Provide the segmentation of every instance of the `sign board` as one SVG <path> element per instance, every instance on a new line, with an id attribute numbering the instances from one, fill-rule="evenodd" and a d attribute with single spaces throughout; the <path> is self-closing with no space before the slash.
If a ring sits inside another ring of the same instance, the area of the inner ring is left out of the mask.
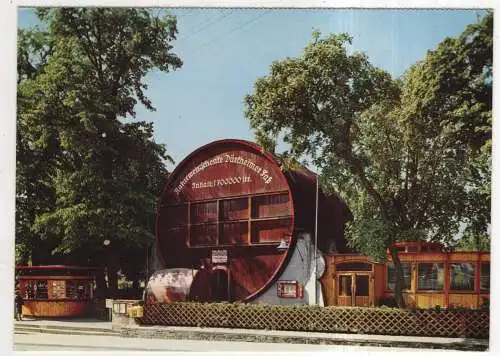
<path id="1" fill-rule="evenodd" d="M 281 280 L 277 282 L 277 296 L 281 298 L 303 298 L 303 296 L 302 291 L 298 282 L 296 281 Z"/>
<path id="2" fill-rule="evenodd" d="M 228 257 L 227 250 L 212 250 L 212 263 L 215 264 L 227 263 L 228 259 Z"/>

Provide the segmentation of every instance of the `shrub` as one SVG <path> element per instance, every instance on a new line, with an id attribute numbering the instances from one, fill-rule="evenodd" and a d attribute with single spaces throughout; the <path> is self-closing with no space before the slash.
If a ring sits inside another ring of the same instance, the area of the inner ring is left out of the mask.
<path id="1" fill-rule="evenodd" d="M 379 304 L 380 306 L 384 306 L 392 308 L 396 307 L 396 303 L 394 298 L 392 297 L 383 297 L 379 298 Z"/>

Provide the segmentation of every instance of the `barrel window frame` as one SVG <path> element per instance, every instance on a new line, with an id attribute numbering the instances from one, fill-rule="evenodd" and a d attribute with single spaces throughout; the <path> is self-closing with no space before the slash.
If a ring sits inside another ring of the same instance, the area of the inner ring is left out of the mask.
<path id="1" fill-rule="evenodd" d="M 277 191 L 263 194 L 262 193 L 245 196 L 238 196 L 204 200 L 178 204 L 166 205 L 161 206 L 166 211 L 170 211 L 179 221 L 172 219 L 167 219 L 163 222 L 166 226 L 166 230 L 174 234 L 185 234 L 186 238 L 186 246 L 197 248 L 216 248 L 237 245 L 242 246 L 279 244 L 282 238 L 290 234 L 289 227 L 292 218 L 291 211 L 292 202 L 287 191 Z"/>

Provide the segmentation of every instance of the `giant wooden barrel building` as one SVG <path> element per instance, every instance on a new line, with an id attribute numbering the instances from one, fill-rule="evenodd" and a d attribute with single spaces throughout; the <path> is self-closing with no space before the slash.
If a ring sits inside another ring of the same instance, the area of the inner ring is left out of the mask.
<path id="1" fill-rule="evenodd" d="M 307 232 L 313 235 L 315 226 L 316 176 L 306 169 L 282 170 L 276 158 L 256 144 L 241 140 L 219 140 L 201 147 L 184 159 L 171 174 L 161 197 L 157 217 L 157 246 L 158 256 L 165 269 L 180 269 L 196 271 L 189 283 L 188 299 L 208 301 L 241 301 L 253 299 L 265 292 L 280 275 L 290 259 L 299 233 Z M 350 213 L 341 199 L 335 196 L 329 197 L 319 194 L 318 247 L 325 252 L 345 252 L 344 224 L 350 217 Z"/>

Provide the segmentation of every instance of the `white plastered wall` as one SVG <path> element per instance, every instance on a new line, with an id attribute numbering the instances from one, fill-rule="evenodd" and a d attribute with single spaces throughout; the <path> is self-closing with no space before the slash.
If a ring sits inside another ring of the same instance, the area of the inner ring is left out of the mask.
<path id="1" fill-rule="evenodd" d="M 297 242 L 291 257 L 287 265 L 275 283 L 270 286 L 268 290 L 252 301 L 258 303 L 277 305 L 305 305 L 303 304 L 324 306 L 323 296 L 321 283 L 317 279 L 321 278 L 321 268 L 318 268 L 318 274 L 316 279 L 314 269 L 314 245 L 310 233 L 300 233 L 297 237 Z M 296 281 L 304 287 L 303 298 L 280 298 L 277 294 L 277 281 L 284 281 L 282 280 L 292 281 Z M 321 252 L 317 249 L 317 260 L 322 258 Z M 315 283 L 317 292 L 316 303 L 315 298 Z"/>

